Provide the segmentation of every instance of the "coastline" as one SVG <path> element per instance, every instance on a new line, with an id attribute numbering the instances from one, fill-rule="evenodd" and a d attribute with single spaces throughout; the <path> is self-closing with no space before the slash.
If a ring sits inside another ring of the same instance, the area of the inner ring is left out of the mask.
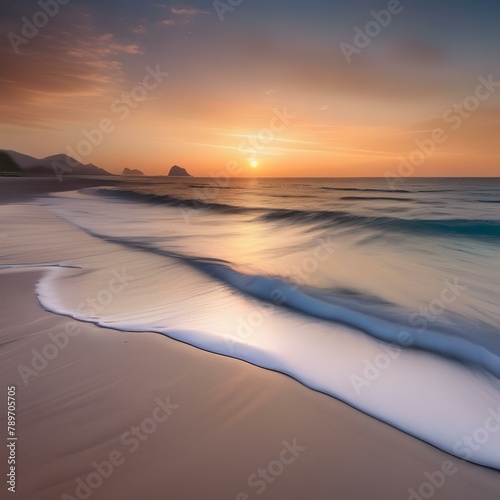
<path id="1" fill-rule="evenodd" d="M 116 176 L 116 178 L 105 176 L 64 176 L 61 181 L 55 176 L 30 176 L 25 174 L 15 177 L 0 177 L 0 205 L 25 201 L 37 196 L 52 192 L 60 192 L 69 191 L 91 187 L 117 185 L 125 180 L 120 176 Z"/>
<path id="2" fill-rule="evenodd" d="M 47 270 L 28 268 L 0 270 L 0 286 L 4 316 L 1 338 L 1 380 L 18 388 L 18 495 L 32 499 L 60 498 L 67 494 L 77 499 L 78 480 L 87 479 L 101 465 L 101 484 L 91 491 L 90 499 L 121 498 L 226 498 L 313 499 L 410 498 L 409 490 L 429 481 L 428 477 L 451 461 L 456 469 L 435 492 L 434 498 L 481 499 L 497 498 L 500 487 L 499 472 L 459 460 L 325 395 L 313 391 L 286 376 L 236 360 L 212 354 L 156 334 L 126 333 L 76 321 L 44 311 L 35 300 L 34 285 Z M 81 241 L 82 249 L 89 245 L 106 253 L 112 249 L 62 222 L 37 205 L 29 204 L 31 196 L 54 190 L 70 190 L 113 182 L 103 179 L 70 179 L 60 184 L 56 179 L 36 185 L 40 178 L 16 180 L 0 178 L 0 233 L 5 235 L 0 265 L 31 265 L 47 262 L 65 262 L 72 258 L 64 248 L 54 248 L 53 242 L 43 239 L 44 229 L 56 227 L 65 237 Z M 33 368 L 33 351 L 50 353 L 49 343 L 56 345 L 55 337 L 61 342 L 56 355 Z M 144 440 L 131 434 L 134 427 L 154 429 Z M 21 377 L 20 364 L 34 370 L 38 375 Z M 260 468 L 281 473 L 257 479 Z M 109 475 L 104 463 L 118 462 Z M 282 456 L 281 467 L 270 465 Z"/>

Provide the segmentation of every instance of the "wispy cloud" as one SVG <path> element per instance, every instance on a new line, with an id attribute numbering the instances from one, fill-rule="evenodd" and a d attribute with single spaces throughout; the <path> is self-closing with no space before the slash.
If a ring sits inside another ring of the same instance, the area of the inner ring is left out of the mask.
<path id="1" fill-rule="evenodd" d="M 204 14 L 209 14 L 209 12 L 203 10 L 192 8 L 170 8 L 170 12 L 175 15 L 188 16 L 194 16 Z"/>
<path id="2" fill-rule="evenodd" d="M 166 19 L 160 22 L 161 25 L 168 26 L 173 26 L 189 24 L 194 22 L 195 18 L 200 15 L 206 15 L 210 14 L 210 12 L 190 7 L 171 7 L 168 9 L 173 18 L 171 19 Z"/>
<path id="3" fill-rule="evenodd" d="M 141 24 L 138 25 L 132 28 L 132 32 L 135 34 L 143 34 L 147 33 L 147 31 L 145 27 Z"/>
<path id="4" fill-rule="evenodd" d="M 125 84 L 125 76 L 120 58 L 125 55 L 137 55 L 143 52 L 137 44 L 120 42 L 112 33 L 97 34 L 94 30 L 81 25 L 74 24 L 56 37 L 49 33 L 39 33 L 35 43 L 30 45 L 20 54 L 15 54 L 7 48 L 0 49 L 3 70 L 0 79 L 0 105 L 3 109 L 0 118 L 0 123 L 4 123 L 39 128 L 51 128 L 53 123 L 61 124 L 75 121 L 90 116 L 109 102 L 110 96 L 116 94 Z"/>

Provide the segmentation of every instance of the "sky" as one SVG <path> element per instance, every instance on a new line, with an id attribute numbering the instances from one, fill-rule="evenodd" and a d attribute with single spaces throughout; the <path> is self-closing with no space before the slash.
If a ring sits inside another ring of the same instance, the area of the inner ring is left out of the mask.
<path id="1" fill-rule="evenodd" d="M 500 171 L 500 68 L 498 64 L 500 1 L 352 0 L 189 0 L 185 2 L 154 0 L 21 0 L 0 6 L 0 147 L 40 158 L 64 152 L 85 163 L 92 163 L 118 174 L 126 167 L 137 168 L 150 175 L 164 175 L 174 163 L 198 176 L 335 177 L 410 175 L 419 176 L 497 176 Z"/>

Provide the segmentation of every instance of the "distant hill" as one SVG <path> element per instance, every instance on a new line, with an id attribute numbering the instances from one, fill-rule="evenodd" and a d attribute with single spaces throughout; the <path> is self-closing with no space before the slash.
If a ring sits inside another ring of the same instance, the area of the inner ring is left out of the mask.
<path id="1" fill-rule="evenodd" d="M 168 176 L 174 176 L 191 177 L 191 175 L 183 168 L 176 165 L 175 165 L 173 166 L 172 166 L 168 174 Z"/>
<path id="2" fill-rule="evenodd" d="M 124 168 L 122 175 L 137 175 L 141 176 L 145 175 L 142 171 L 138 169 L 134 169 Z"/>
<path id="3" fill-rule="evenodd" d="M 18 152 L 10 150 L 0 150 L 0 154 L 4 154 L 11 158 L 13 161 L 22 171 L 30 173 L 51 174 L 59 173 L 65 175 L 69 174 L 74 175 L 113 175 L 105 170 L 92 164 L 83 164 L 71 157 L 65 154 L 59 154 L 40 159 Z"/>
<path id="4" fill-rule="evenodd" d="M 0 151 L 0 173 L 11 173 L 22 172 L 22 168 L 14 161 L 10 155 L 3 151 Z"/>

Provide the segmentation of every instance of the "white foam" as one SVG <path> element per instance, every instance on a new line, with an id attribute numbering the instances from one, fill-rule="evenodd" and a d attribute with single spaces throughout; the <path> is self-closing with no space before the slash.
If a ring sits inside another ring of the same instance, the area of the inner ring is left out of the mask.
<path id="1" fill-rule="evenodd" d="M 500 391 L 495 379 L 490 380 L 479 372 L 451 360 L 417 350 L 404 350 L 390 356 L 386 345 L 354 329 L 321 320 L 313 321 L 299 314 L 245 297 L 178 260 L 143 252 L 123 251 L 119 261 L 97 256 L 86 273 L 67 269 L 51 269 L 36 287 L 40 302 L 49 310 L 116 329 L 158 332 L 209 351 L 238 358 L 260 366 L 288 374 L 310 387 L 338 398 L 371 415 L 444 450 L 477 463 L 500 469 L 500 414 L 498 431 L 483 431 L 500 411 Z M 80 304 L 105 289 L 109 281 L 111 268 L 122 272 L 123 266 L 132 278 L 121 292 L 114 295 L 110 303 L 90 312 Z M 376 374 L 365 371 L 370 364 L 387 366 Z M 463 443 L 466 436 L 472 436 L 474 448 Z"/>

